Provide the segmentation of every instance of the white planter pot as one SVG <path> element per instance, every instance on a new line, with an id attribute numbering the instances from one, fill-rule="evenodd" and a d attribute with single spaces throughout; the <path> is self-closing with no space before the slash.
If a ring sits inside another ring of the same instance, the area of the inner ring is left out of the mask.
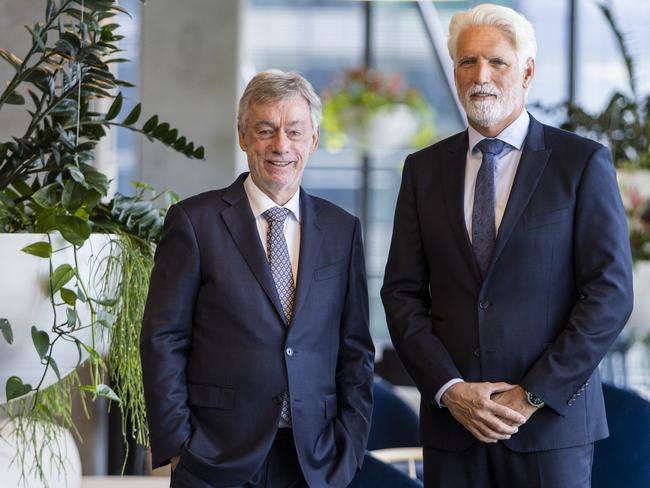
<path id="1" fill-rule="evenodd" d="M 410 140 L 416 135 L 419 125 L 418 115 L 408 106 L 404 104 L 397 104 L 380 110 L 371 117 L 366 120 L 358 110 L 350 110 L 342 115 L 348 135 L 349 144 L 359 150 L 368 151 L 389 150 L 410 147 Z"/>
<path id="2" fill-rule="evenodd" d="M 42 456 L 42 466 L 46 476 L 45 483 L 38 479 L 35 473 L 30 471 L 36 464 L 34 450 L 27 450 L 25 458 L 22 463 L 14 458 L 16 454 L 16 450 L 13 433 L 14 425 L 11 421 L 3 420 L 0 423 L 0 471 L 1 475 L 0 486 L 7 487 L 17 487 L 26 486 L 31 488 L 46 486 L 50 488 L 81 488 L 82 470 L 80 458 L 77 446 L 70 432 L 61 428 L 57 428 L 56 441 L 58 448 L 65 461 L 65 467 L 61 470 L 53 463 L 49 452 L 44 452 Z M 38 429 L 33 440 L 37 447 L 46 443 L 42 430 Z M 25 470 L 25 479 L 21 481 L 21 463 Z"/>
<path id="3" fill-rule="evenodd" d="M 25 384 L 31 384 L 33 388 L 39 383 L 44 369 L 33 343 L 31 335 L 32 325 L 49 333 L 51 341 L 55 336 L 51 331 L 54 319 L 54 314 L 49 294 L 49 260 L 21 252 L 24 247 L 38 241 L 47 241 L 46 234 L 0 234 L 0 318 L 8 318 L 13 330 L 14 342 L 10 345 L 0 337 L 0 404 L 6 403 L 5 385 L 8 377 L 19 376 Z M 85 282 L 91 286 L 90 295 L 96 296 L 95 284 L 91 279 L 104 256 L 110 251 L 108 244 L 111 237 L 103 234 L 93 234 L 78 252 L 79 274 Z M 77 365 L 79 358 L 78 348 L 74 342 L 59 340 L 55 345 L 53 356 L 62 377 L 73 371 Z M 67 263 L 74 266 L 73 248 L 60 236 L 54 234 L 52 246 L 54 250 L 68 246 L 66 250 L 54 253 L 52 258 L 54 269 L 61 264 Z M 77 301 L 77 312 L 84 326 L 90 322 L 90 311 L 88 305 Z M 91 329 L 87 328 L 75 333 L 75 337 L 87 344 L 91 344 Z M 48 368 L 42 387 L 48 386 L 59 380 L 52 368 Z M 58 305 L 56 309 L 57 323 L 66 322 L 66 305 Z M 82 348 L 82 362 L 89 354 Z M 73 289 L 74 278 L 68 285 Z"/>
<path id="4" fill-rule="evenodd" d="M 650 336 L 650 261 L 639 261 L 634 264 L 633 276 L 634 286 L 634 307 L 631 315 L 628 321 L 628 326 L 636 338 L 644 338 Z"/>

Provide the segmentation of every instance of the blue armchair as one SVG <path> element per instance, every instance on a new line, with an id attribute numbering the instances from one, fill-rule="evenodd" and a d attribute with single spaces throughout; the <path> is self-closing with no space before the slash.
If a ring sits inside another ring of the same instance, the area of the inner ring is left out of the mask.
<path id="1" fill-rule="evenodd" d="M 418 416 L 404 401 L 393 392 L 392 385 L 382 379 L 375 379 L 373 388 L 374 398 L 374 403 L 371 426 L 367 449 L 371 450 L 402 447 L 413 447 L 419 445 L 418 432 Z"/>
<path id="2" fill-rule="evenodd" d="M 406 474 L 394 467 L 375 458 L 370 454 L 366 453 L 362 468 L 347 488 L 423 488 L 422 482 L 418 480 L 409 478 Z"/>
<path id="3" fill-rule="evenodd" d="M 592 478 L 592 488 L 645 488 L 650 487 L 650 403 L 633 392 L 608 385 L 603 385 L 610 437 L 596 443 L 594 454 Z"/>

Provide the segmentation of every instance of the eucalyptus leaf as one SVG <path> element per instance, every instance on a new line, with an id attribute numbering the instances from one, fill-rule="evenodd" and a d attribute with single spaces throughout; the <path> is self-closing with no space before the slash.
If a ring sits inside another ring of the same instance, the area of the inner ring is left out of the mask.
<path id="1" fill-rule="evenodd" d="M 60 264 L 52 273 L 50 277 L 50 289 L 52 294 L 54 294 L 58 291 L 68 282 L 76 275 L 76 270 L 69 264 Z"/>
<path id="2" fill-rule="evenodd" d="M 12 400 L 27 394 L 32 391 L 32 386 L 29 384 L 24 384 L 20 377 L 14 376 L 10 376 L 7 381 L 5 388 L 7 401 Z"/>
<path id="3" fill-rule="evenodd" d="M 67 323 L 70 328 L 74 328 L 76 326 L 77 322 L 77 317 L 78 319 L 77 313 L 74 308 L 67 308 L 66 311 Z"/>
<path id="4" fill-rule="evenodd" d="M 29 245 L 21 249 L 22 252 L 39 257 L 45 258 L 49 258 L 52 254 L 52 249 L 50 243 L 45 241 L 41 241 Z"/>
<path id="5" fill-rule="evenodd" d="M 7 318 L 0 318 L 0 332 L 5 340 L 9 344 L 13 344 L 13 333 L 11 325 Z"/>
<path id="6" fill-rule="evenodd" d="M 32 326 L 31 331 L 31 335 L 34 346 L 40 358 L 42 359 L 46 356 L 49 349 L 50 345 L 49 335 L 45 331 L 39 330 L 34 326 Z"/>

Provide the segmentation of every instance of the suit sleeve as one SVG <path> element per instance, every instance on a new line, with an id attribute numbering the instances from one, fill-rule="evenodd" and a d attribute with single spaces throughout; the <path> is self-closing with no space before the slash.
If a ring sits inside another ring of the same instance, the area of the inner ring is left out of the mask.
<path id="1" fill-rule="evenodd" d="M 355 219 L 350 258 L 348 284 L 340 329 L 340 339 L 336 373 L 338 412 L 335 421 L 335 433 L 339 455 L 338 463 L 356 462 L 356 465 L 348 466 L 349 472 L 353 472 L 361 466 L 370 428 L 372 408 L 372 397 L 374 348 L 369 329 L 368 291 L 365 270 L 365 261 L 359 220 Z"/>
<path id="2" fill-rule="evenodd" d="M 417 178 L 409 156 L 405 163 L 395 214 L 392 239 L 381 293 L 391 338 L 399 357 L 427 403 L 435 403 L 434 398 L 439 389 L 450 380 L 462 377 L 444 345 L 434 333 L 430 312 L 431 300 L 429 292 L 429 273 L 435 271 L 429 269 L 420 227 L 426 223 L 425 216 L 420 215 L 418 210 L 415 180 Z"/>
<path id="3" fill-rule="evenodd" d="M 536 362 L 521 381 L 523 387 L 544 399 L 549 407 L 562 415 L 570 408 L 577 395 L 584 389 L 589 378 L 625 324 L 631 312 L 633 303 L 631 260 L 626 218 L 617 185 L 615 173 L 608 150 L 602 146 L 591 155 L 583 173 L 577 193 L 574 230 L 574 271 L 579 298 L 573 307 L 566 327 L 554 342 Z"/>
<path id="4" fill-rule="evenodd" d="M 171 457 L 180 454 L 181 447 L 191 433 L 190 412 L 187 403 L 187 392 L 185 371 L 192 333 L 193 310 L 200 281 L 199 253 L 195 234 L 188 217 L 184 210 L 177 204 L 170 208 L 165 221 L 162 237 L 156 250 L 155 259 L 143 321 L 140 344 L 143 378 L 152 453 L 153 469 L 168 463 Z"/>

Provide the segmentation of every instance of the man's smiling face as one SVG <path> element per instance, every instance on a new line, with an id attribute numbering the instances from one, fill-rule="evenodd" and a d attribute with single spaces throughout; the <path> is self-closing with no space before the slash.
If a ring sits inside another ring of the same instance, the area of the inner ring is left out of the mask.
<path id="1" fill-rule="evenodd" d="M 306 100 L 300 96 L 293 96 L 273 102 L 253 104 L 249 107 L 244 127 L 239 129 L 239 143 L 242 150 L 247 154 L 249 170 L 254 183 L 277 204 L 283 205 L 292 197 L 299 188 L 303 172 L 310 154 L 315 151 L 319 138 L 319 129 L 312 126 L 310 109 Z"/>

